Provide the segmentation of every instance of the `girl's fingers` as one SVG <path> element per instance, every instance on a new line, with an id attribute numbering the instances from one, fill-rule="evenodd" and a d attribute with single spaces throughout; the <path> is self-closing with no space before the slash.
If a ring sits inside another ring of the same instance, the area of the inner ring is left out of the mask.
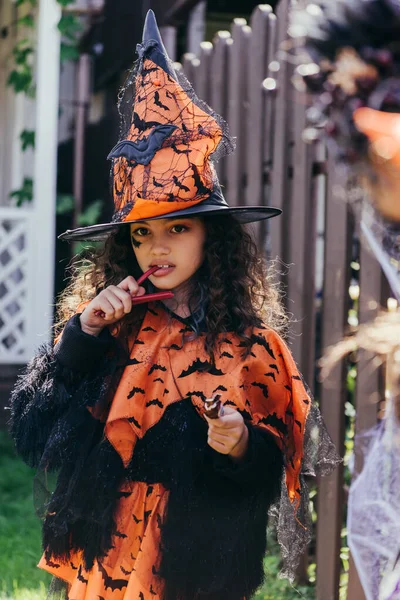
<path id="1" fill-rule="evenodd" d="M 141 286 L 139 286 L 137 282 L 132 276 L 128 276 L 123 280 L 119 283 L 117 287 L 122 289 L 130 293 L 132 295 L 130 296 L 142 295 L 145 293 L 145 289 Z"/>
<path id="2" fill-rule="evenodd" d="M 215 450 L 220 453 L 227 454 L 228 452 L 227 448 L 221 443 L 217 441 L 210 439 L 208 439 L 208 445 Z"/>
<path id="3" fill-rule="evenodd" d="M 115 295 L 112 291 L 107 288 L 104 294 L 104 299 L 107 300 L 109 304 L 113 307 L 113 314 L 111 318 L 115 318 L 120 319 L 124 314 L 124 305 L 120 298 Z M 107 311 L 104 311 L 106 314 L 107 315 Z"/>
<path id="4" fill-rule="evenodd" d="M 132 298 L 130 293 L 116 286 L 112 286 L 111 290 L 121 301 L 123 305 L 124 309 L 124 313 L 126 314 L 130 312 L 132 308 Z"/>
<path id="5" fill-rule="evenodd" d="M 114 317 L 115 311 L 114 307 L 110 301 L 104 296 L 101 300 L 101 303 L 99 303 L 99 309 L 95 308 L 96 312 L 98 309 L 104 313 L 104 319 L 108 320 L 112 320 Z"/>

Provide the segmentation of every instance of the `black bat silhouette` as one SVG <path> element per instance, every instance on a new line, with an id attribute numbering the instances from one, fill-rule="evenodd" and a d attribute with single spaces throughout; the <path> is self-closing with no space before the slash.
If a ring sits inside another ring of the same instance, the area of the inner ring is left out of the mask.
<path id="1" fill-rule="evenodd" d="M 232 341 L 231 340 L 227 338 L 223 338 L 221 341 L 221 343 L 226 343 L 232 345 Z"/>
<path id="2" fill-rule="evenodd" d="M 247 399 L 246 398 L 245 405 L 247 406 L 251 406 L 251 404 L 249 400 Z"/>
<path id="3" fill-rule="evenodd" d="M 252 357 L 256 358 L 256 354 L 255 353 L 251 351 L 250 354 Z"/>
<path id="4" fill-rule="evenodd" d="M 286 389 L 290 392 L 292 392 L 292 388 L 288 385 L 283 386 L 286 388 L 284 389 Z"/>
<path id="5" fill-rule="evenodd" d="M 268 389 L 267 385 L 257 382 L 253 382 L 250 384 L 254 387 L 259 387 L 262 391 L 265 398 L 268 398 Z"/>
<path id="6" fill-rule="evenodd" d="M 176 350 L 181 350 L 182 348 L 182 346 L 178 346 L 177 344 L 170 344 L 172 345 L 168 348 Z"/>
<path id="7" fill-rule="evenodd" d="M 286 436 L 288 430 L 287 426 L 282 419 L 277 416 L 276 412 L 275 412 L 271 414 L 270 413 L 267 417 L 263 417 L 258 423 L 258 424 L 262 423 L 268 425 L 269 425 L 275 428 L 281 433 Z"/>
<path id="8" fill-rule="evenodd" d="M 148 373 L 148 375 L 150 375 L 156 370 L 160 370 L 164 372 L 168 371 L 167 370 L 165 366 L 160 365 L 156 363 L 154 363 L 150 369 Z"/>
<path id="9" fill-rule="evenodd" d="M 296 376 L 294 375 L 293 374 L 292 379 L 301 381 L 301 377 L 300 376 Z"/>
<path id="10" fill-rule="evenodd" d="M 155 187 L 163 188 L 165 186 L 161 183 L 157 182 L 157 181 L 153 175 L 153 183 Z M 142 331 L 145 331 L 153 328 L 147 328 Z M 154 329 L 153 331 L 155 331 Z"/>
<path id="11" fill-rule="evenodd" d="M 248 411 L 244 410 L 238 410 L 238 411 L 242 416 L 244 420 L 252 420 L 252 416 Z"/>
<path id="12" fill-rule="evenodd" d="M 211 194 L 211 190 L 205 186 L 204 185 L 201 180 L 201 178 L 198 169 L 196 165 L 192 163 L 190 163 L 192 168 L 193 174 L 192 176 L 194 180 L 194 183 L 197 189 L 199 194 Z"/>
<path id="13" fill-rule="evenodd" d="M 70 565 L 73 570 L 77 570 L 79 568 L 76 566 L 70 561 Z"/>
<path id="14" fill-rule="evenodd" d="M 199 359 L 195 359 L 192 363 L 187 369 L 182 371 L 178 378 L 182 378 L 197 372 L 206 372 L 212 375 L 218 376 L 222 376 L 225 374 L 221 370 L 212 365 L 209 361 L 202 361 Z"/>
<path id="15" fill-rule="evenodd" d="M 157 576 L 159 575 L 159 573 L 156 569 L 154 565 L 152 565 L 152 573 Z"/>
<path id="16" fill-rule="evenodd" d="M 150 586 L 150 593 L 153 595 L 157 595 L 157 593 L 153 590 L 152 583 Z"/>
<path id="17" fill-rule="evenodd" d="M 154 127 L 162 126 L 162 124 L 156 121 L 149 121 L 147 122 L 139 117 L 139 115 L 135 112 L 134 111 L 133 118 L 133 123 L 135 127 L 136 128 L 140 131 L 145 131 Z"/>
<path id="18" fill-rule="evenodd" d="M 150 326 L 149 326 L 145 328 L 144 327 L 142 331 L 149 331 L 156 332 L 156 330 Z"/>
<path id="19" fill-rule="evenodd" d="M 174 175 L 173 178 L 173 180 L 175 184 L 178 188 L 184 191 L 189 192 L 190 190 L 191 189 L 181 183 L 176 175 Z"/>
<path id="20" fill-rule="evenodd" d="M 145 343 L 145 342 L 139 339 L 136 339 L 134 343 L 134 345 L 144 345 Z"/>
<path id="21" fill-rule="evenodd" d="M 145 600 L 144 594 L 141 592 L 139 592 L 139 599 L 141 600 Z"/>
<path id="22" fill-rule="evenodd" d="M 146 407 L 148 407 L 154 405 L 159 406 L 161 408 L 165 407 L 164 406 L 158 399 L 154 399 L 146 403 Z"/>
<path id="23" fill-rule="evenodd" d="M 163 394 L 163 396 L 169 393 L 169 390 L 166 388 L 165 387 Z"/>
<path id="24" fill-rule="evenodd" d="M 233 355 L 225 351 L 220 355 L 220 357 L 224 357 L 233 358 Z"/>
<path id="25" fill-rule="evenodd" d="M 237 407 L 236 406 L 235 402 L 228 400 L 224 403 L 224 406 L 233 406 Z"/>
<path id="26" fill-rule="evenodd" d="M 129 571 L 125 569 L 120 565 L 120 568 L 122 572 L 126 575 L 129 575 L 133 572 L 131 571 L 133 570 Z"/>
<path id="27" fill-rule="evenodd" d="M 133 359 L 129 359 L 126 363 L 126 366 L 131 365 L 143 364 L 141 363 L 143 362 L 138 360 L 135 358 L 131 358 Z"/>
<path id="28" fill-rule="evenodd" d="M 249 368 L 246 364 L 244 367 L 243 365 L 243 370 L 249 371 Z"/>
<path id="29" fill-rule="evenodd" d="M 187 154 L 191 153 L 191 149 L 179 150 L 176 145 L 176 143 L 172 143 L 171 146 L 171 147 L 175 153 L 180 154 Z"/>
<path id="30" fill-rule="evenodd" d="M 200 398 L 204 401 L 206 398 L 205 394 L 203 392 L 199 391 L 193 391 L 188 393 L 188 397 L 196 396 Z"/>
<path id="31" fill-rule="evenodd" d="M 84 583 L 88 583 L 88 579 L 85 579 L 82 574 L 82 566 L 80 565 L 78 570 L 77 579 L 80 581 Z"/>
<path id="32" fill-rule="evenodd" d="M 156 514 L 157 524 L 158 528 L 161 529 L 162 527 L 162 521 L 161 517 L 158 513 Z"/>
<path id="33" fill-rule="evenodd" d="M 158 67 L 150 67 L 148 68 L 146 70 L 146 68 L 141 71 L 142 78 L 143 78 L 149 74 L 158 70 Z"/>
<path id="34" fill-rule="evenodd" d="M 169 107 L 163 104 L 160 99 L 160 95 L 158 91 L 155 91 L 154 96 L 154 101 L 155 105 L 156 105 L 163 109 L 163 110 L 170 111 Z"/>
<path id="35" fill-rule="evenodd" d="M 139 393 L 144 394 L 145 392 L 145 390 L 141 388 L 137 387 L 134 387 L 129 393 L 127 397 L 129 399 L 131 399 L 135 394 Z"/>
<path id="36" fill-rule="evenodd" d="M 189 131 L 186 125 L 184 124 L 186 123 L 182 123 L 182 128 L 185 133 L 189 133 L 187 132 Z"/>
<path id="37" fill-rule="evenodd" d="M 190 327 L 186 327 L 181 329 L 180 328 L 179 333 L 183 333 L 181 334 L 192 332 L 192 329 Z"/>
<path id="38" fill-rule="evenodd" d="M 227 391 L 227 388 L 222 385 L 219 385 L 218 387 L 213 390 L 213 394 L 214 393 L 218 391 Z"/>
<path id="39" fill-rule="evenodd" d="M 152 487 L 154 486 L 149 485 L 147 490 L 146 493 L 146 497 L 150 496 L 152 493 L 154 488 Z"/>
<path id="40" fill-rule="evenodd" d="M 154 382 L 158 382 L 156 381 L 163 383 L 164 383 L 164 380 L 159 377 L 157 378 L 156 378 L 152 381 Z"/>
<path id="41" fill-rule="evenodd" d="M 132 513 L 132 516 L 136 524 L 140 523 L 142 520 L 143 519 L 138 519 L 134 513 Z"/>
<path id="42" fill-rule="evenodd" d="M 134 557 L 132 553 L 130 553 L 131 559 L 135 561 L 136 561 L 136 557 Z"/>
<path id="43" fill-rule="evenodd" d="M 136 419 L 132 416 L 132 417 L 127 418 L 128 422 L 132 422 L 138 429 L 141 429 L 141 426 Z"/>
<path id="44" fill-rule="evenodd" d="M 252 334 L 250 338 L 251 346 L 255 344 L 262 346 L 273 359 L 276 360 L 276 359 L 272 350 L 269 344 L 266 340 L 262 335 L 254 334 Z M 239 344 L 239 348 L 240 347 L 246 346 L 246 342 L 242 342 Z"/>
<path id="45" fill-rule="evenodd" d="M 295 419 L 295 423 L 299 426 L 300 432 L 302 429 L 302 425 L 300 421 L 296 420 Z"/>
<path id="46" fill-rule="evenodd" d="M 98 599 L 101 600 L 105 600 L 103 596 L 99 596 L 98 594 Z"/>
<path id="47" fill-rule="evenodd" d="M 127 535 L 122 533 L 118 531 L 116 531 L 115 534 L 116 537 L 123 538 L 121 539 L 127 538 Z"/>
<path id="48" fill-rule="evenodd" d="M 309 399 L 303 399 L 303 401 L 307 406 L 310 402 Z"/>
<path id="49" fill-rule="evenodd" d="M 131 163 L 139 164 L 147 166 L 154 157 L 156 153 L 162 146 L 164 142 L 172 133 L 177 127 L 174 125 L 158 125 L 149 133 L 150 134 L 135 142 L 130 140 L 123 140 L 117 143 L 108 155 L 107 159 L 114 159 L 123 157 Z"/>
<path id="50" fill-rule="evenodd" d="M 59 568 L 60 566 L 60 564 L 58 564 L 49 560 L 50 561 L 46 561 L 48 566 L 55 568 Z"/>
<path id="51" fill-rule="evenodd" d="M 152 510 L 147 510 L 149 511 L 144 511 L 144 518 L 146 522 L 147 520 L 151 514 L 152 512 Z"/>
<path id="52" fill-rule="evenodd" d="M 116 590 L 121 590 L 128 585 L 128 580 L 122 579 L 115 579 L 111 578 L 99 560 L 98 562 L 98 567 L 101 574 L 104 582 L 104 586 L 106 590 L 109 588 L 113 591 Z"/>
<path id="53" fill-rule="evenodd" d="M 267 372 L 269 373 L 265 373 L 264 376 L 269 377 L 271 377 L 276 383 L 276 380 L 275 373 L 271 372 Z"/>
<path id="54" fill-rule="evenodd" d="M 279 370 L 277 365 L 275 364 L 269 364 L 269 366 L 270 368 L 276 370 L 279 374 Z"/>
<path id="55" fill-rule="evenodd" d="M 147 311 L 150 313 L 155 316 L 158 316 L 158 313 L 153 309 L 149 307 L 148 306 Z"/>
<path id="56" fill-rule="evenodd" d="M 121 498 L 126 498 L 130 496 L 131 496 L 132 492 L 125 492 L 121 491 L 119 492 L 118 493 L 118 497 Z"/>

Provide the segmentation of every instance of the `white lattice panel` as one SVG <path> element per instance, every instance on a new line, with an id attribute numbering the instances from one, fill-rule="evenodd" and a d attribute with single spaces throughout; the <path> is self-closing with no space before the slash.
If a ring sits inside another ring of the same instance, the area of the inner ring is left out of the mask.
<path id="1" fill-rule="evenodd" d="M 32 312 L 30 308 L 32 301 L 32 294 L 31 283 L 33 266 L 31 259 L 34 241 L 31 231 L 32 212 L 25 209 L 13 209 L 0 207 L 0 363 L 23 363 L 30 359 L 32 350 L 31 327 Z"/>

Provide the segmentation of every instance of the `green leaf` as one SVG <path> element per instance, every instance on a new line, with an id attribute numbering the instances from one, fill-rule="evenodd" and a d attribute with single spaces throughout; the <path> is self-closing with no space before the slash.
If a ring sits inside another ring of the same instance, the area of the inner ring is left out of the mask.
<path id="1" fill-rule="evenodd" d="M 63 7 L 67 7 L 68 5 L 73 4 L 75 0 L 57 0 L 57 3 Z"/>
<path id="2" fill-rule="evenodd" d="M 63 14 L 58 24 L 58 28 L 62 35 L 74 41 L 77 33 L 82 29 L 81 24 L 75 15 L 69 14 Z"/>
<path id="3" fill-rule="evenodd" d="M 32 14 L 28 14 L 18 19 L 17 24 L 23 26 L 30 27 L 28 28 L 33 28 L 35 24 L 34 18 Z"/>
<path id="4" fill-rule="evenodd" d="M 79 51 L 76 45 L 68 44 L 62 42 L 60 48 L 60 61 L 63 62 L 69 60 L 77 60 L 79 57 Z"/>
<path id="5" fill-rule="evenodd" d="M 16 203 L 17 206 L 21 206 L 25 202 L 31 202 L 33 198 L 33 179 L 24 177 L 22 188 L 12 191 L 9 195 L 10 198 L 16 198 L 17 202 Z"/>
<path id="6" fill-rule="evenodd" d="M 7 80 L 7 85 L 14 88 L 15 93 L 26 92 L 30 89 L 32 82 L 32 73 L 29 68 L 18 71 L 19 70 L 13 70 L 11 71 Z"/>
<path id="7" fill-rule="evenodd" d="M 78 217 L 77 221 L 79 226 L 88 226 L 93 225 L 97 223 L 101 213 L 103 204 L 103 200 L 97 200 L 88 205 L 87 207 Z"/>
<path id="8" fill-rule="evenodd" d="M 23 130 L 20 135 L 21 145 L 23 151 L 24 151 L 31 146 L 34 150 L 35 146 L 35 131 L 31 130 Z"/>
<path id="9" fill-rule="evenodd" d="M 16 0 L 16 6 L 19 7 L 23 5 L 24 4 L 29 4 L 33 7 L 35 7 L 37 3 L 37 0 Z"/>
<path id="10" fill-rule="evenodd" d="M 33 53 L 33 48 L 30 46 L 26 46 L 27 40 L 23 40 L 15 46 L 12 52 L 13 52 L 14 58 L 17 65 L 25 65 L 29 56 L 29 55 Z"/>
<path id="11" fill-rule="evenodd" d="M 56 203 L 56 214 L 59 215 L 70 213 L 74 210 L 75 201 L 73 196 L 65 194 L 57 194 Z"/>

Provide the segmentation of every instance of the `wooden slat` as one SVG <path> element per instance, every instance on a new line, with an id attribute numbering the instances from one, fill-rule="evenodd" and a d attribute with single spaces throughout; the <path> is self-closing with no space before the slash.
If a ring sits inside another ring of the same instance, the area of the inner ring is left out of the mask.
<path id="1" fill-rule="evenodd" d="M 248 58 L 250 67 L 247 71 L 247 84 L 250 91 L 248 102 L 247 135 L 248 144 L 247 145 L 248 151 L 245 158 L 247 175 L 246 196 L 246 203 L 250 205 L 262 205 L 262 183 L 263 139 L 260 134 L 263 124 L 264 98 L 262 82 L 266 75 L 265 65 L 269 42 L 269 16 L 273 13 L 270 5 L 260 5 L 253 11 L 250 22 L 252 33 L 248 46 L 249 54 Z"/>
<path id="2" fill-rule="evenodd" d="M 229 45 L 233 43 L 230 32 L 228 31 L 219 31 L 214 38 L 213 43 L 212 68 L 213 77 L 212 78 L 212 84 L 210 92 L 210 105 L 215 111 L 225 119 L 227 118 L 227 88 L 228 66 L 227 49 Z M 222 158 L 215 166 L 221 184 L 224 189 L 226 182 L 226 158 Z"/>
<path id="3" fill-rule="evenodd" d="M 268 14 L 268 47 L 266 57 L 265 72 L 267 76 L 262 83 L 263 100 L 262 151 L 263 158 L 262 167 L 263 187 L 262 204 L 267 205 L 271 205 L 272 175 L 273 153 L 275 124 L 275 94 L 268 90 L 265 84 L 272 80 L 276 73 L 271 71 L 270 64 L 276 58 L 277 44 L 277 19 L 275 14 Z M 271 227 L 280 227 L 280 224 L 273 220 L 260 222 L 257 233 L 260 247 L 264 249 L 269 258 L 271 251 L 268 235 Z"/>
<path id="4" fill-rule="evenodd" d="M 343 182 L 331 158 L 329 162 L 329 175 L 325 219 L 325 254 L 322 325 L 323 349 L 335 344 L 343 338 L 348 309 L 348 270 L 351 243 L 349 237 L 349 208 L 343 198 L 336 198 L 335 190 L 342 186 Z M 343 511 L 343 467 L 339 466 L 329 477 L 324 477 L 319 481 L 317 535 L 317 600 L 338 600 L 339 591 L 341 531 Z M 344 406 L 346 395 L 346 371 L 343 362 L 335 367 L 321 385 L 321 411 L 330 434 L 339 453 L 343 456 L 345 423 Z"/>
<path id="5" fill-rule="evenodd" d="M 272 176 L 272 182 L 271 205 L 283 209 L 285 201 L 288 197 L 289 187 L 288 183 L 289 169 L 289 126 L 288 121 L 290 116 L 289 103 L 290 97 L 289 66 L 286 60 L 280 60 L 280 67 L 276 77 L 278 89 L 275 101 L 275 127 Z M 272 259 L 279 257 L 285 260 L 284 244 L 285 224 L 285 214 L 272 222 L 270 230 L 270 239 L 271 255 Z M 281 0 L 278 7 L 278 26 L 277 41 L 278 45 L 287 39 L 287 31 L 290 0 Z"/>
<path id="6" fill-rule="evenodd" d="M 196 92 L 199 98 L 209 104 L 210 104 L 210 97 L 212 78 L 211 67 L 211 63 L 213 48 L 212 44 L 209 42 L 202 42 L 200 45 L 200 56 L 199 54 L 200 63 L 198 71 Z"/>
<path id="7" fill-rule="evenodd" d="M 226 189 L 227 199 L 230 205 L 235 206 L 243 203 L 244 192 L 245 158 L 246 148 L 246 120 L 247 108 L 246 103 L 248 91 L 246 84 L 246 73 L 248 61 L 248 46 L 251 30 L 244 19 L 237 18 L 233 22 L 231 34 L 234 42 L 228 48 L 229 77 L 228 82 L 228 105 L 227 118 L 231 133 L 236 139 L 237 146 L 235 152 L 227 157 L 227 170 Z"/>
<path id="8" fill-rule="evenodd" d="M 359 473 L 363 466 L 363 456 L 358 441 L 357 434 L 376 425 L 379 400 L 382 395 L 381 385 L 382 377 L 381 369 L 371 366 L 372 356 L 361 349 L 358 353 L 357 368 L 357 379 L 355 403 L 356 412 L 355 443 L 354 451 L 355 455 L 355 473 Z M 377 261 L 366 246 L 365 239 L 360 250 L 360 286 L 359 309 L 359 324 L 367 323 L 376 317 L 380 303 L 380 294 L 382 275 L 381 270 Z M 365 595 L 352 557 L 350 557 L 348 592 L 348 598 L 352 600 L 365 600 Z"/>
<path id="9" fill-rule="evenodd" d="M 198 60 L 194 54 L 188 52 L 183 55 L 182 65 L 184 74 L 193 86 L 194 87 L 195 87 L 194 78 L 194 70 L 193 61 Z"/>

